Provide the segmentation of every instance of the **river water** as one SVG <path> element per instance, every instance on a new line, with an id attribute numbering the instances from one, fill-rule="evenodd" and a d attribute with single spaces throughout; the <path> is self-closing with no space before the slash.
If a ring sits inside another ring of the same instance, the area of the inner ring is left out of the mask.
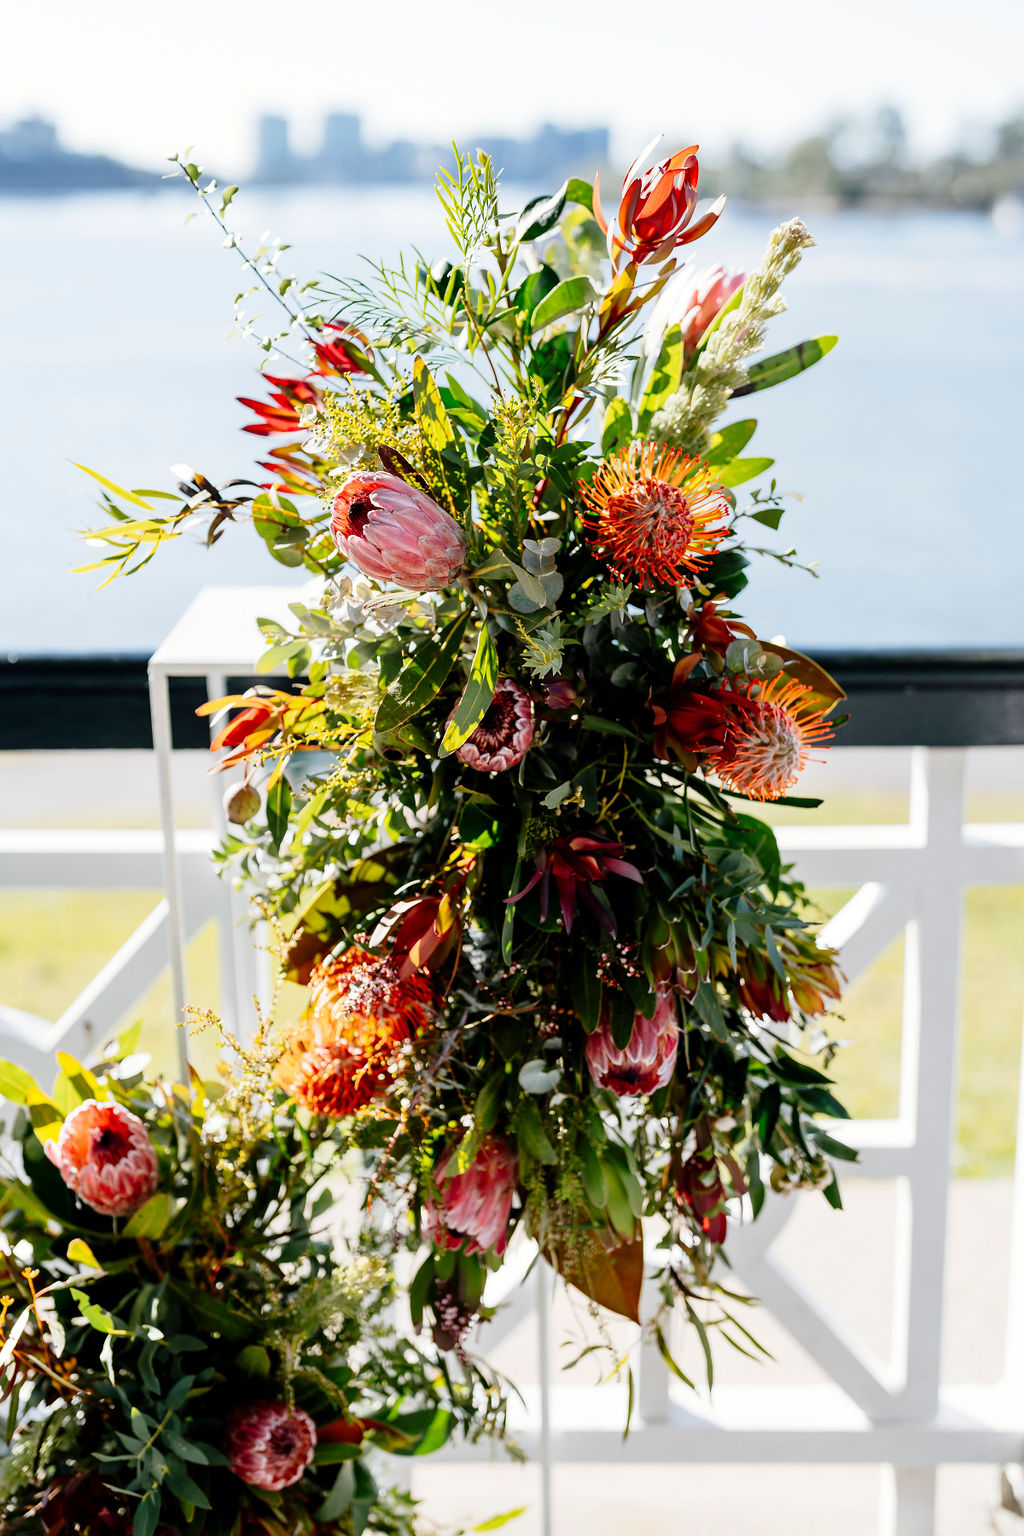
<path id="1" fill-rule="evenodd" d="M 734 407 L 725 419 L 757 414 L 761 422 L 751 452 L 774 455 L 780 487 L 797 494 L 778 537 L 820 568 L 819 579 L 760 560 L 742 605 L 759 632 L 802 646 L 999 646 L 1024 644 L 1020 591 L 1024 541 L 1020 456 L 1024 371 L 1024 237 L 971 214 L 840 212 L 809 217 L 818 242 L 788 286 L 790 312 L 773 322 L 769 351 L 818 333 L 838 332 L 841 345 L 811 373 Z M 170 465 L 189 462 L 215 479 L 249 474 L 259 441 L 238 431 L 246 416 L 233 397 L 260 392 L 253 344 L 229 336 L 233 296 L 242 285 L 240 264 L 205 217 L 186 224 L 187 197 L 170 192 L 0 201 L 1 420 L 4 424 L 0 646 L 6 652 L 146 650 L 155 645 L 201 584 L 295 581 L 294 574 L 272 564 L 251 529 L 231 530 L 213 551 L 180 540 L 137 577 L 96 594 L 94 578 L 69 574 L 89 556 L 76 533 L 93 520 L 90 484 L 72 465 L 83 461 L 123 484 L 171 489 Z M 447 246 L 441 213 L 429 189 L 307 189 L 239 196 L 236 222 L 249 237 L 269 229 L 294 243 L 285 261 L 302 275 L 357 272 L 359 251 L 390 258 L 410 243 L 433 255 Z M 757 260 L 775 218 L 764 211 L 731 207 L 700 247 L 701 259 L 748 266 Z"/>

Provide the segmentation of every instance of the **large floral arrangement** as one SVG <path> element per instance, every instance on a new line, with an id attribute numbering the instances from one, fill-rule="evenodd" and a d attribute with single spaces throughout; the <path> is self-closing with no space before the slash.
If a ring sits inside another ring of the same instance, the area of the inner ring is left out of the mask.
<path id="1" fill-rule="evenodd" d="M 300 367 L 267 375 L 270 399 L 245 399 L 251 435 L 282 440 L 262 461 L 263 483 L 190 477 L 171 511 L 104 480 L 108 524 L 94 531 L 109 576 L 139 568 L 163 542 L 201 526 L 209 542 L 248 522 L 273 559 L 321 578 L 316 596 L 292 604 L 293 628 L 265 620 L 262 671 L 291 678 L 211 705 L 232 711 L 213 741 L 225 767 L 242 771 L 225 799 L 234 830 L 219 855 L 275 929 L 284 973 L 308 987 L 307 1012 L 280 1036 L 275 1079 L 292 1100 L 368 1154 L 374 1185 L 400 1192 L 424 1255 L 411 1289 L 412 1314 L 454 1349 L 481 1311 L 484 1280 L 521 1227 L 565 1278 L 599 1303 L 639 1320 L 646 1217 L 654 1301 L 643 1317 L 664 1347 L 659 1308 L 680 1302 L 705 1342 L 714 1325 L 739 1344 L 741 1326 L 716 1283 L 715 1258 L 735 1217 L 758 1214 L 766 1191 L 813 1187 L 839 1203 L 832 1161 L 850 1155 L 822 1121 L 844 1113 L 830 1090 L 831 1044 L 821 1019 L 841 990 L 835 954 L 816 937 L 817 917 L 755 805 L 788 798 L 808 757 L 831 737 L 840 688 L 811 658 L 756 636 L 735 612 L 759 525 L 776 530 L 785 510 L 766 458 L 748 454 L 756 420 L 725 408 L 803 372 L 835 343 L 827 336 L 756 361 L 784 282 L 813 241 L 797 219 L 775 230 L 756 272 L 695 271 L 682 257 L 720 216 L 724 199 L 700 213 L 696 148 L 632 166 L 612 217 L 604 216 L 599 187 L 579 180 L 505 214 L 489 159 L 459 155 L 437 183 L 454 255 L 432 265 L 418 255 L 359 279 L 305 284 L 282 274 L 279 245 L 250 252 L 227 224 L 233 194 L 177 162 L 286 320 L 262 345 Z"/>
<path id="2" fill-rule="evenodd" d="M 268 1084 L 266 1040 L 261 1033 L 249 1050 L 233 1049 L 226 1080 L 185 1084 L 147 1080 L 127 1037 L 91 1070 L 63 1053 L 50 1095 L 14 1064 L 0 1063 L 0 1091 L 18 1109 L 0 1174 L 0 1383 L 9 1453 L 0 1462 L 0 1528 L 49 1536 L 196 1532 L 202 1536 L 409 1536 L 420 1530 L 413 1501 L 399 1490 L 377 1487 L 370 1453 L 420 1454 L 440 1446 L 453 1431 L 501 1434 L 504 1413 L 499 1381 L 465 1356 L 451 1363 L 397 1335 L 387 1315 L 394 1287 L 385 1253 L 369 1228 L 357 1248 L 340 1250 L 324 1220 L 340 1194 L 336 1130 L 326 1119 L 311 1125 Z"/>

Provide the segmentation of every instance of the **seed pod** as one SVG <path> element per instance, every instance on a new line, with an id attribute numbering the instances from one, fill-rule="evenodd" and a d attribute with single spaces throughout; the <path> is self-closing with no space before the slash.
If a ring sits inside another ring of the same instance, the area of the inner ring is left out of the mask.
<path id="1" fill-rule="evenodd" d="M 225 793 L 223 801 L 224 814 L 228 822 L 237 825 L 244 825 L 256 816 L 261 806 L 261 798 L 259 792 L 249 784 L 241 782 L 229 787 Z"/>

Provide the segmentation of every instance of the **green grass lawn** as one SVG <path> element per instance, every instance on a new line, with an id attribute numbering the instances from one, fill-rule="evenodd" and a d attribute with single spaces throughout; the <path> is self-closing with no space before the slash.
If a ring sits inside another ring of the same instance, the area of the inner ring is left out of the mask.
<path id="1" fill-rule="evenodd" d="M 957 1171 L 970 1176 L 1000 1176 L 1012 1172 L 1024 983 L 1024 886 L 969 890 L 962 990 L 963 1021 L 958 1102 Z M 159 892 L 18 892 L 0 892 L 0 1002 L 51 1019 L 56 1019 L 158 901 Z M 902 942 L 897 942 L 849 989 L 833 1031 L 849 1044 L 837 1057 L 836 1076 L 842 1098 L 854 1116 L 887 1117 L 895 1113 L 898 1096 Z M 163 1068 L 174 1066 L 176 1047 L 169 986 L 165 977 L 131 1013 L 144 1020 L 143 1045 Z M 192 945 L 189 956 L 190 997 L 198 1006 L 218 1008 L 216 932 L 212 924 Z M 906 814 L 901 800 L 838 794 L 828 805 L 829 822 L 899 820 Z M 201 1070 L 208 1070 L 217 1058 L 214 1039 L 203 1035 L 193 1042 L 192 1056 Z M 302 994 L 289 986 L 279 1000 L 281 1011 L 293 1017 Z M 1001 805 L 972 810 L 977 818 L 1010 819 L 1011 807 Z M 824 910 L 834 911 L 847 893 L 832 890 L 816 893 Z M 772 819 L 782 822 L 807 814 L 776 810 Z"/>

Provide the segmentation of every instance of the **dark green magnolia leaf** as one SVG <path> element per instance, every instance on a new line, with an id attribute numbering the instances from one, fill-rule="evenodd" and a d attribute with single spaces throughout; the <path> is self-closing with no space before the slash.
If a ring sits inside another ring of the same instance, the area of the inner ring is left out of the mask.
<path id="1" fill-rule="evenodd" d="M 528 319 L 532 316 L 538 305 L 557 285 L 559 280 L 557 272 L 545 263 L 537 271 L 529 273 L 515 294 L 516 307 L 520 315 Z"/>
<path id="2" fill-rule="evenodd" d="M 573 177 L 567 182 L 565 196 L 566 202 L 575 204 L 583 207 L 593 215 L 593 188 L 592 184 L 580 178 Z"/>
<path id="3" fill-rule="evenodd" d="M 598 296 L 595 286 L 589 276 L 579 275 L 562 280 L 539 304 L 533 315 L 533 328 L 538 331 L 594 302 Z"/>
<path id="4" fill-rule="evenodd" d="M 748 372 L 748 382 L 733 392 L 734 399 L 775 385 L 795 376 L 810 367 L 830 352 L 838 342 L 838 336 L 822 336 L 799 344 L 753 365 Z"/>
<path id="5" fill-rule="evenodd" d="M 534 240 L 547 233 L 559 222 L 567 199 L 568 182 L 564 184 L 555 194 L 536 197 L 525 206 L 520 217 L 517 233 L 517 240 L 524 242 Z"/>
<path id="6" fill-rule="evenodd" d="M 670 328 L 665 335 L 649 381 L 643 395 L 638 414 L 638 431 L 640 435 L 645 435 L 656 411 L 679 389 L 683 364 L 683 343 L 681 327 L 677 325 Z"/>
<path id="7" fill-rule="evenodd" d="M 481 627 L 476 652 L 468 681 L 449 721 L 442 741 L 440 755 L 446 756 L 454 752 L 468 740 L 485 716 L 494 696 L 498 670 L 498 657 L 496 647 L 485 622 Z"/>
<path id="8" fill-rule="evenodd" d="M 406 664 L 388 689 L 377 711 L 374 728 L 381 733 L 395 730 L 428 705 L 445 682 L 456 660 L 469 618 L 469 610 L 462 610 L 438 638 L 428 637 Z"/>

